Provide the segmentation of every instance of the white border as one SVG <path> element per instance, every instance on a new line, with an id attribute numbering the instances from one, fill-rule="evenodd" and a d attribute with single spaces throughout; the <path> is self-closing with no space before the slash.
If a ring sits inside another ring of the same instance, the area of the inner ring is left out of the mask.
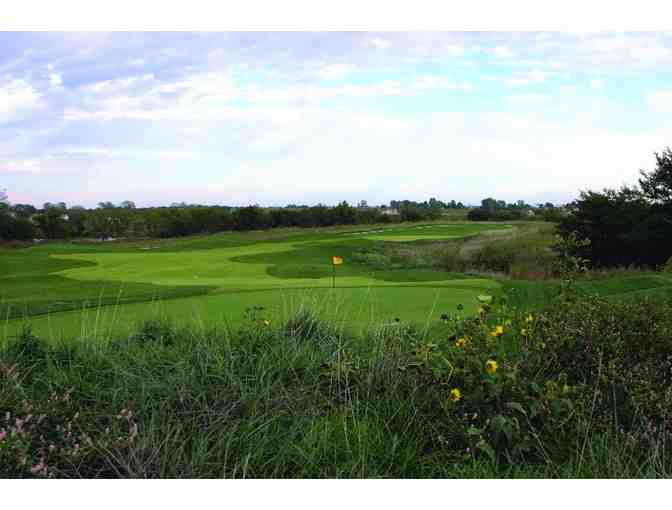
<path id="1" fill-rule="evenodd" d="M 289 30 L 503 30 L 507 31 L 530 30 L 591 31 L 615 30 L 670 30 L 670 2 L 656 0 L 621 1 L 615 0 L 445 0 L 441 1 L 419 0 L 311 0 L 188 0 L 96 0 L 23 0 L 15 2 L 4 2 L 0 18 L 0 30 Z"/>

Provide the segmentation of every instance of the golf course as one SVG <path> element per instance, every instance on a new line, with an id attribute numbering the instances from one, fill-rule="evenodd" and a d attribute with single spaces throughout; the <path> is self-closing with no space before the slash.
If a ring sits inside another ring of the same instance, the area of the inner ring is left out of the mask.
<path id="1" fill-rule="evenodd" d="M 256 308 L 256 317 L 272 323 L 283 320 L 305 306 L 345 328 L 356 329 L 397 320 L 421 324 L 430 322 L 461 304 L 466 314 L 475 312 L 478 295 L 498 289 L 500 285 L 496 280 L 436 270 L 377 268 L 362 262 L 358 256 L 380 243 L 403 243 L 411 247 L 417 243 L 464 238 L 486 232 L 511 229 L 510 225 L 453 223 L 434 223 L 365 228 L 361 226 L 303 230 L 284 229 L 262 232 L 230 233 L 165 240 L 76 243 L 51 243 L 5 252 L 0 260 L 0 302 L 3 318 L 0 334 L 4 339 L 13 336 L 27 324 L 40 336 L 47 339 L 85 337 L 90 341 L 122 336 L 136 328 L 139 322 L 153 318 L 167 318 L 179 324 L 218 325 L 229 327 L 249 319 L 248 310 Z M 332 256 L 343 257 L 343 265 L 332 266 Z"/>

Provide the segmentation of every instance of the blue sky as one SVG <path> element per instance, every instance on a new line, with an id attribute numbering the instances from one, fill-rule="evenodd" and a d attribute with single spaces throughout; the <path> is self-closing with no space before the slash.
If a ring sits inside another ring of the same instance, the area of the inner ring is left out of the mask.
<path id="1" fill-rule="evenodd" d="M 621 33 L 450 32 L 352 33 L 0 33 L 0 188 L 6 188 L 12 201 L 40 204 L 49 200 L 91 206 L 100 201 L 134 200 L 138 205 L 164 205 L 176 201 L 238 205 L 252 203 L 267 205 L 367 200 L 376 204 L 399 198 L 458 200 L 475 203 L 486 196 L 515 200 L 565 202 L 575 197 L 579 190 L 635 183 L 639 169 L 653 167 L 653 153 L 672 143 L 672 32 Z"/>

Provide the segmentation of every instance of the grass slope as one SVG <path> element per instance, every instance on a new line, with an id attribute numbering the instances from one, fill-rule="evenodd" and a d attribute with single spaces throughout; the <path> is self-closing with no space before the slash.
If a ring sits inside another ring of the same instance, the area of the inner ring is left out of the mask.
<path id="1" fill-rule="evenodd" d="M 210 287 L 203 285 L 176 286 L 172 287 L 143 282 L 131 283 L 123 280 L 113 281 L 101 277 L 93 281 L 82 281 L 70 278 L 58 273 L 79 267 L 95 267 L 95 262 L 84 259 L 67 259 L 50 256 L 50 252 L 43 249 L 35 250 L 34 249 L 3 251 L 0 257 L 0 318 L 5 319 L 43 314 L 102 305 L 147 301 L 158 298 L 172 298 L 192 296 L 206 293 Z M 49 248 L 56 253 L 67 251 L 67 246 L 53 245 Z"/>
<path id="2" fill-rule="evenodd" d="M 241 321 L 248 306 L 263 306 L 271 317 L 279 317 L 283 311 L 306 305 L 321 307 L 327 316 L 336 317 L 335 310 L 351 309 L 347 316 L 352 324 L 361 325 L 375 319 L 388 320 L 395 317 L 422 322 L 432 310 L 454 309 L 457 304 L 471 305 L 476 295 L 499 287 L 495 281 L 438 271 L 374 270 L 353 260 L 353 254 L 377 243 L 371 236 L 392 242 L 455 238 L 508 227 L 504 225 L 480 224 L 423 224 L 386 227 L 323 229 L 281 229 L 266 232 L 230 233 L 181 239 L 107 244 L 52 244 L 3 254 L 0 278 L 10 285 L 4 285 L 5 318 L 72 309 L 78 310 L 31 321 L 37 331 L 50 337 L 96 332 L 95 336 L 105 336 L 121 329 L 126 330 L 149 314 L 167 314 L 179 320 Z M 345 256 L 346 264 L 338 268 L 337 291 L 332 291 L 331 255 Z M 14 334 L 20 327 L 19 321 L 6 321 L 3 327 L 6 336 Z M 115 304 L 111 309 L 79 310 L 93 304 Z"/>

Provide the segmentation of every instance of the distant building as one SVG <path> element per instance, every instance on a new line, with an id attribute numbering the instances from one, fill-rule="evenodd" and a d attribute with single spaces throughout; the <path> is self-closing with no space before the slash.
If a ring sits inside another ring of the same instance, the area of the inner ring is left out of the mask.
<path id="1" fill-rule="evenodd" d="M 392 216 L 397 216 L 400 214 L 399 210 L 395 208 L 383 207 L 381 211 L 383 215 Z"/>

